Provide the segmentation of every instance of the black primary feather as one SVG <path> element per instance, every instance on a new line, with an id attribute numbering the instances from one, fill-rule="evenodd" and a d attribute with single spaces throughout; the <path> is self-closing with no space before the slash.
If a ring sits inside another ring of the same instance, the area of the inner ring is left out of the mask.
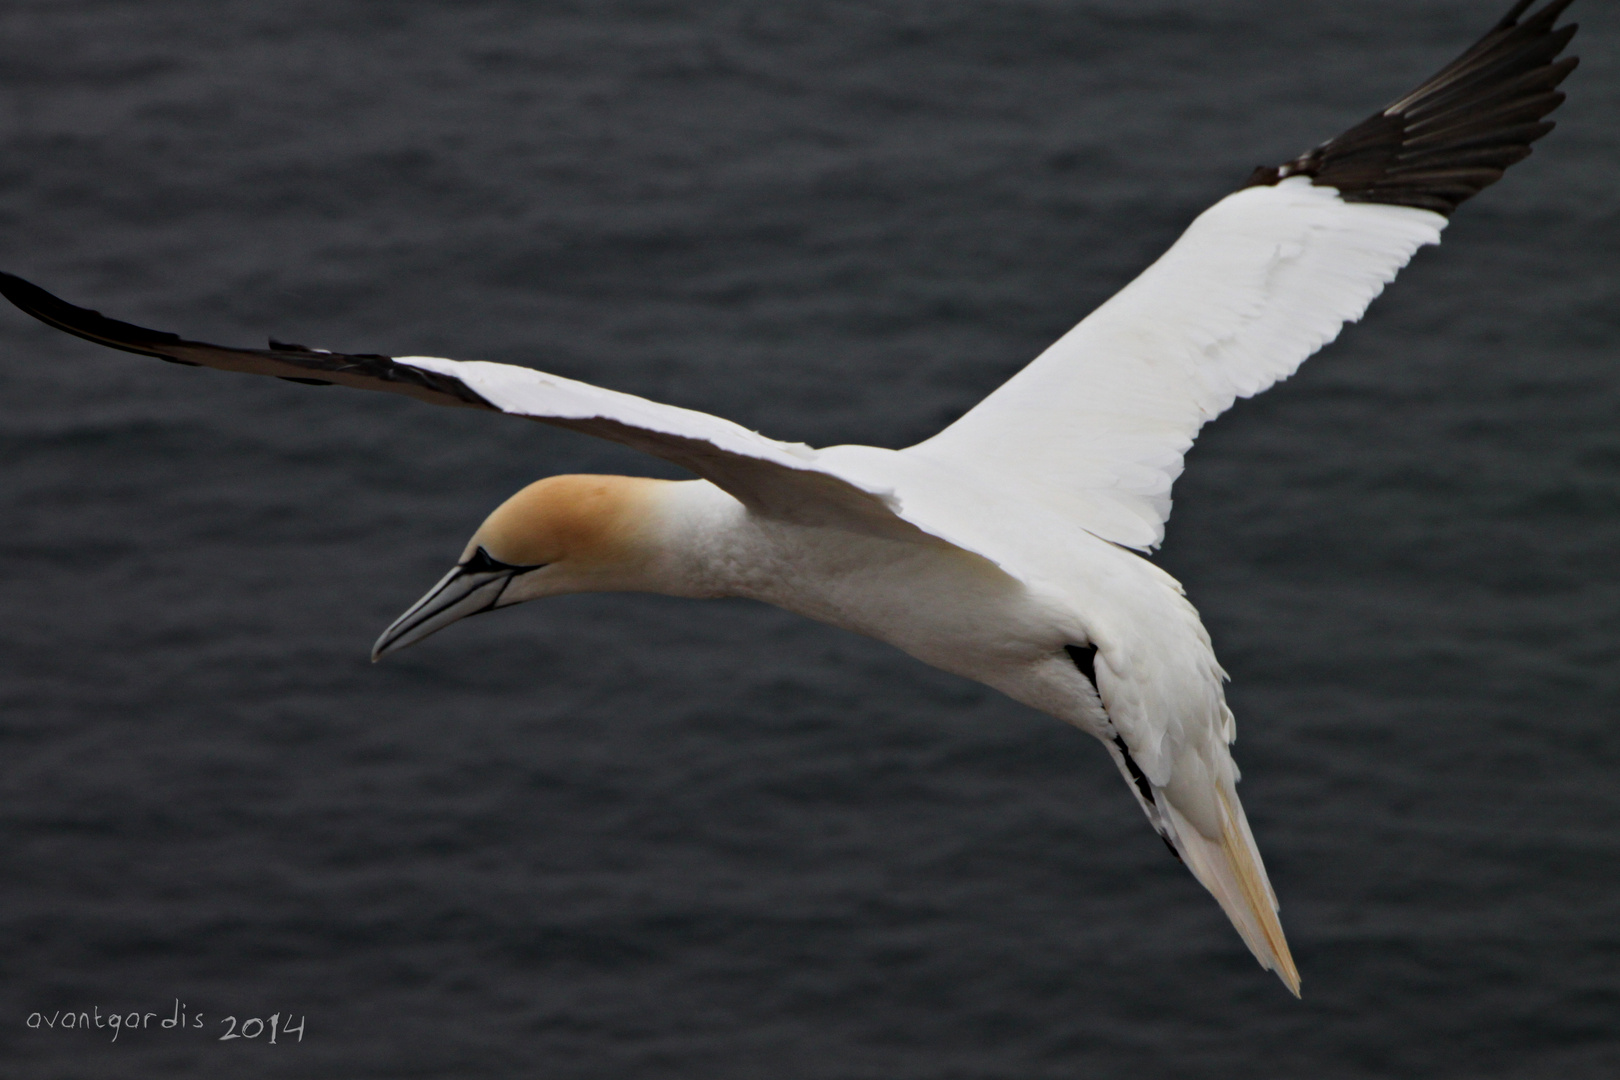
<path id="1" fill-rule="evenodd" d="M 1485 36 L 1437 74 L 1377 114 L 1283 166 L 1257 168 L 1247 186 L 1268 186 L 1294 175 L 1310 176 L 1315 185 L 1336 188 L 1346 201 L 1413 206 L 1449 216 L 1459 204 L 1500 179 L 1507 168 L 1531 154 L 1531 144 L 1551 131 L 1555 124 L 1543 119 L 1565 100 L 1557 88 L 1578 64 L 1577 57 L 1558 59 L 1578 28 L 1575 24 L 1554 28 L 1555 20 L 1574 0 L 1555 0 L 1523 19 L 1538 0 L 1522 0 Z"/>
<path id="2" fill-rule="evenodd" d="M 436 404 L 494 408 L 457 378 L 399 363 L 381 354 L 348 354 L 331 352 L 272 340 L 267 350 L 237 348 L 187 340 L 174 333 L 153 330 L 104 316 L 96 310 L 78 307 L 17 276 L 0 272 L 0 294 L 25 312 L 65 332 L 108 347 L 190 366 L 202 366 L 276 377 L 309 385 L 339 384 L 401 393 Z"/>

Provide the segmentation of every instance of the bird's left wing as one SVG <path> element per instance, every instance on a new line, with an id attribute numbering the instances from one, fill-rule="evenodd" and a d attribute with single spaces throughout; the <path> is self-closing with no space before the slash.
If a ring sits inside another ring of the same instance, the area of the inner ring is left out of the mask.
<path id="1" fill-rule="evenodd" d="M 1000 492 L 1040 504 L 1101 538 L 1143 551 L 1158 546 L 1169 514 L 1171 487 L 1198 430 L 1233 404 L 1284 379 L 1363 311 L 1422 245 L 1435 243 L 1455 206 L 1495 181 L 1554 125 L 1542 119 L 1564 99 L 1556 89 L 1577 62 L 1557 59 L 1577 27 L 1553 25 L 1571 0 L 1554 0 L 1526 17 L 1537 0 L 1521 0 L 1483 39 L 1417 89 L 1343 134 L 1283 166 L 1257 170 L 1248 187 L 1218 202 L 1195 221 L 1164 256 L 1001 387 L 941 434 L 902 453 L 941 468 L 993 476 Z"/>
<path id="2" fill-rule="evenodd" d="M 272 341 L 268 349 L 244 349 L 207 344 L 119 321 L 73 305 L 16 276 L 0 273 L 0 293 L 22 310 L 66 332 L 106 346 L 175 363 L 272 376 L 303 383 L 334 384 L 399 393 L 438 405 L 477 408 L 526 418 L 604 438 L 671 461 L 716 484 L 760 512 L 785 519 L 888 535 L 920 536 L 921 532 L 895 515 L 895 494 L 880 484 L 842 478 L 818 460 L 818 452 L 807 446 L 773 440 L 725 419 L 513 365 L 434 358 L 335 353 Z"/>

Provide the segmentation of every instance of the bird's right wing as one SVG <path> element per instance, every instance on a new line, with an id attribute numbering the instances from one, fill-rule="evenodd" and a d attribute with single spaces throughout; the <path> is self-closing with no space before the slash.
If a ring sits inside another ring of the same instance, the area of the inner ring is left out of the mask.
<path id="1" fill-rule="evenodd" d="M 614 441 L 679 465 L 716 484 L 759 512 L 788 520 L 918 539 L 923 533 L 896 515 L 897 498 L 885 484 L 840 476 L 837 467 L 817 460 L 821 453 L 805 445 L 773 440 L 725 419 L 514 365 L 424 357 L 391 357 L 374 354 L 343 354 L 272 341 L 268 349 L 243 349 L 198 342 L 110 318 L 73 305 L 16 276 L 0 273 L 0 293 L 28 314 L 69 333 L 102 345 L 179 364 L 272 376 L 305 384 L 333 384 L 398 393 L 437 405 L 477 408 L 526 418 Z"/>
<path id="2" fill-rule="evenodd" d="M 1554 125 L 1542 118 L 1564 100 L 1557 87 L 1577 62 L 1557 59 L 1577 28 L 1553 25 L 1571 0 L 1554 0 L 1527 16 L 1537 0 L 1521 0 L 1484 38 L 1416 90 L 1332 140 L 1280 167 L 1257 170 L 1248 186 L 1205 211 L 1157 262 L 944 432 L 902 453 L 945 467 L 994 475 L 1003 494 L 1052 508 L 1071 524 L 1120 545 L 1147 551 L 1162 541 L 1172 486 L 1198 430 L 1241 398 L 1259 393 L 1290 374 L 1364 311 L 1420 246 L 1435 243 L 1455 206 L 1495 181 Z"/>

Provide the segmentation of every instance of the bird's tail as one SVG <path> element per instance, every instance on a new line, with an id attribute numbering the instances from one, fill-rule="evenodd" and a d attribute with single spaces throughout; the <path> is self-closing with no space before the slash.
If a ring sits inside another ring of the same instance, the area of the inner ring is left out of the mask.
<path id="1" fill-rule="evenodd" d="M 1296 997 L 1300 996 L 1300 979 L 1277 916 L 1278 904 L 1236 792 L 1226 791 L 1227 785 L 1217 784 L 1221 823 L 1220 838 L 1213 839 L 1204 835 L 1165 798 L 1159 800 L 1160 808 L 1166 812 L 1174 844 L 1186 865 L 1200 882 L 1212 893 L 1263 968 L 1274 971 Z"/>

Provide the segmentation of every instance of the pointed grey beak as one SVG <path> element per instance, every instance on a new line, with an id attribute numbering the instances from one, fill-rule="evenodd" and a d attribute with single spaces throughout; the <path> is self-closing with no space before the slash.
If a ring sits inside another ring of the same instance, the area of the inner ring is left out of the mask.
<path id="1" fill-rule="evenodd" d="M 494 559 L 481 546 L 466 562 L 459 564 L 385 630 L 374 645 L 371 655 L 373 663 L 388 654 L 416 643 L 454 622 L 469 616 L 494 609 L 507 586 L 515 576 L 540 567 L 506 564 Z"/>

